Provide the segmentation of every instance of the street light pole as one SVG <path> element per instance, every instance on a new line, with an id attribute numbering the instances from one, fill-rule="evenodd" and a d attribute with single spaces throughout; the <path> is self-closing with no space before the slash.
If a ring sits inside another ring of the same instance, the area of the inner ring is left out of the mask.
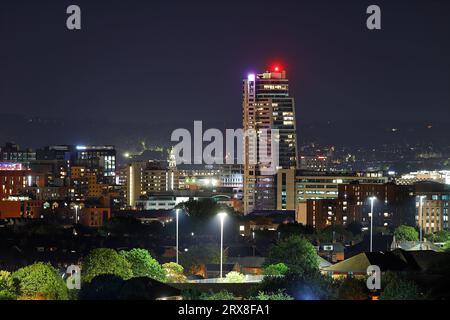
<path id="1" fill-rule="evenodd" d="M 224 220 L 226 216 L 226 213 L 222 212 L 218 214 L 220 219 L 221 231 L 221 243 L 220 260 L 220 278 L 223 278 L 223 236 Z"/>
<path id="2" fill-rule="evenodd" d="M 370 224 L 370 252 L 374 251 L 373 250 L 373 221 L 374 211 L 373 213 L 374 202 L 376 198 L 377 197 L 371 197 L 370 199 L 371 203 Z"/>
<path id="3" fill-rule="evenodd" d="M 423 233 L 422 235 L 423 219 L 423 198 L 426 196 L 419 196 L 419 210 L 418 214 L 419 222 L 419 235 L 420 250 L 422 250 L 422 241 Z"/>
<path id="4" fill-rule="evenodd" d="M 179 223 L 179 209 L 176 209 L 176 262 L 178 265 L 179 261 L 179 238 L 178 240 L 179 232 L 179 227 L 178 221 Z"/>
<path id="5" fill-rule="evenodd" d="M 75 207 L 75 224 L 79 223 L 78 222 L 78 205 L 73 206 Z"/>

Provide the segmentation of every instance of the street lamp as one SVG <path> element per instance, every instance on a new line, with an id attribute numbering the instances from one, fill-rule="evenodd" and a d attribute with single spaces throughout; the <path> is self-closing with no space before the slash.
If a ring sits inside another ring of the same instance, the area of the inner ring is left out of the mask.
<path id="1" fill-rule="evenodd" d="M 427 197 L 425 196 L 419 196 L 419 210 L 418 214 L 419 226 L 419 235 L 420 250 L 422 250 L 422 240 L 423 234 L 422 236 L 423 218 L 423 199 Z"/>
<path id="2" fill-rule="evenodd" d="M 178 265 L 179 261 L 179 242 L 178 238 L 179 232 L 178 233 L 179 227 L 178 229 L 179 214 L 179 210 L 181 209 L 176 209 L 176 262 Z"/>
<path id="3" fill-rule="evenodd" d="M 223 232 L 224 220 L 227 215 L 225 212 L 222 212 L 218 214 L 218 215 L 220 219 L 221 229 L 221 243 L 220 260 L 220 278 L 224 277 L 223 276 Z"/>
<path id="4" fill-rule="evenodd" d="M 373 221 L 374 211 L 373 213 L 374 202 L 377 198 L 374 196 L 373 196 L 369 198 L 371 202 L 370 222 L 370 252 L 372 252 L 373 248 Z"/>
<path id="5" fill-rule="evenodd" d="M 74 205 L 75 211 L 75 224 L 79 223 L 78 222 L 78 209 L 79 205 Z"/>

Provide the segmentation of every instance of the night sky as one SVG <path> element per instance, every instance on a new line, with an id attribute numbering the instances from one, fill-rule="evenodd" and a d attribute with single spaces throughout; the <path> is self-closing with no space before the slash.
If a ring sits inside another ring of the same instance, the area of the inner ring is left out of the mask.
<path id="1" fill-rule="evenodd" d="M 241 125 L 242 79 L 251 71 L 263 71 L 276 61 L 286 68 L 296 102 L 298 125 L 303 121 L 353 119 L 398 119 L 414 121 L 445 119 L 450 115 L 450 1 L 186 1 L 124 1 L 2 0 L 0 6 L 0 113 L 78 120 L 91 119 L 110 121 L 125 120 L 130 123 L 181 122 L 197 120 L 223 121 L 235 127 Z M 379 4 L 382 10 L 382 31 L 369 31 L 366 27 L 366 7 L 371 4 Z M 82 9 L 82 31 L 66 30 L 66 6 L 77 3 Z"/>

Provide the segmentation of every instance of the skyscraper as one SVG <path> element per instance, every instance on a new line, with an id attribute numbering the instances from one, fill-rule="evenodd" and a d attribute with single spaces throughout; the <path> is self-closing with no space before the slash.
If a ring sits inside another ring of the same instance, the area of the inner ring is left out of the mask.
<path id="1" fill-rule="evenodd" d="M 276 169 L 295 169 L 297 165 L 297 145 L 294 98 L 289 95 L 289 82 L 286 76 L 286 71 L 279 66 L 274 66 L 271 71 L 267 71 L 261 74 L 249 74 L 243 85 L 243 131 L 255 130 L 257 136 L 256 147 L 253 140 L 246 136 L 244 146 L 244 213 L 248 214 L 254 210 L 274 210 L 276 206 L 276 175 L 263 172 L 267 164 L 260 156 L 262 151 L 270 155 L 273 150 L 271 147 L 272 141 L 276 141 L 278 145 L 278 164 Z M 264 144 L 264 139 L 261 139 L 265 130 L 274 134 L 273 140 L 267 139 L 268 143 Z M 249 160 L 253 158 L 255 162 Z"/>

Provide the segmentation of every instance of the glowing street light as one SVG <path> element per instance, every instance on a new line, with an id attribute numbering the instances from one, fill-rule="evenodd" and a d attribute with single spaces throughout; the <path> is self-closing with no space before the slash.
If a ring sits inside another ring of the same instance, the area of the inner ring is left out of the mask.
<path id="1" fill-rule="evenodd" d="M 224 220 L 227 215 L 225 212 L 220 212 L 222 213 L 218 213 L 219 219 L 220 217 L 221 231 L 221 243 L 220 260 L 220 278 L 223 278 L 223 234 Z"/>
<path id="2" fill-rule="evenodd" d="M 373 248 L 373 221 L 374 211 L 373 213 L 374 202 L 377 198 L 374 196 L 373 196 L 368 199 L 371 201 L 370 224 L 370 252 L 372 252 Z"/>

